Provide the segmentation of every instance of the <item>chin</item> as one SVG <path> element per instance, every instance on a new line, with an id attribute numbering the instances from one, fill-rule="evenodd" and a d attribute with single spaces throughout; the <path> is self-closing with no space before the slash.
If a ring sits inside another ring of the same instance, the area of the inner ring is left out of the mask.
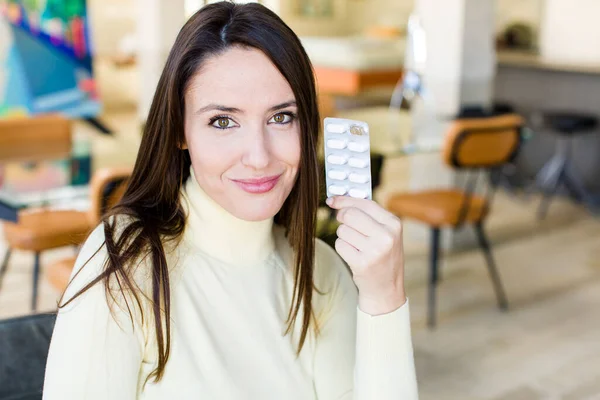
<path id="1" fill-rule="evenodd" d="M 287 196 L 283 196 L 279 193 L 271 193 L 273 194 L 262 195 L 246 194 L 242 196 L 238 196 L 236 199 L 235 211 L 234 215 L 238 218 L 248 221 L 263 221 L 274 217 L 280 210 Z"/>

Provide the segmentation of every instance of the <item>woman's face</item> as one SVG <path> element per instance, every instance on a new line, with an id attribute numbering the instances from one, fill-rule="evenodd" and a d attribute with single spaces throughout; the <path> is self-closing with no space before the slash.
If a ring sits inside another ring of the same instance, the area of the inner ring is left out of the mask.
<path id="1" fill-rule="evenodd" d="M 300 140 L 300 131 L 294 94 L 289 84 L 267 57 L 259 50 L 233 47 L 225 52 L 206 60 L 199 71 L 192 79 L 185 97 L 185 136 L 195 174 L 199 185 L 211 198 L 230 213 L 241 219 L 255 221 L 271 218 L 279 211 L 294 185 L 301 155 Z"/>

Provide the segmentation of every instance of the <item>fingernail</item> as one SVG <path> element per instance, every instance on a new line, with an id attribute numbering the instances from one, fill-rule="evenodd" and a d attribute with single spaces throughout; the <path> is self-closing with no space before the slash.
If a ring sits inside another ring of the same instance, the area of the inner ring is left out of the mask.
<path id="1" fill-rule="evenodd" d="M 326 204 L 330 206 L 333 204 L 333 198 L 327 198 L 326 200 Z"/>

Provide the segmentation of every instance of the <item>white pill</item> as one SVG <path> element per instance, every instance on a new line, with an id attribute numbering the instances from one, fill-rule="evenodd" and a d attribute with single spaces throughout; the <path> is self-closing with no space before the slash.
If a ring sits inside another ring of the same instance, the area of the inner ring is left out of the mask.
<path id="1" fill-rule="evenodd" d="M 369 147 L 368 143 L 362 142 L 363 143 L 357 142 L 350 142 L 348 145 L 348 149 L 354 152 L 365 152 Z"/>
<path id="2" fill-rule="evenodd" d="M 349 180 L 354 183 L 365 183 L 369 181 L 369 179 L 368 175 L 364 174 L 352 173 L 349 176 Z"/>
<path id="3" fill-rule="evenodd" d="M 344 149 L 346 146 L 346 142 L 343 140 L 334 139 L 330 139 L 327 141 L 327 145 L 329 148 L 336 149 Z"/>
<path id="4" fill-rule="evenodd" d="M 327 162 L 337 165 L 343 165 L 347 162 L 346 157 L 332 154 L 327 157 Z"/>
<path id="5" fill-rule="evenodd" d="M 334 170 L 330 170 L 328 173 L 329 178 L 339 180 L 343 180 L 347 178 L 347 173 L 344 171 Z"/>
<path id="6" fill-rule="evenodd" d="M 336 195 L 342 195 L 346 194 L 346 189 L 342 186 L 330 185 L 329 188 L 329 192 Z"/>
<path id="7" fill-rule="evenodd" d="M 349 195 L 352 197 L 357 198 L 363 198 L 363 199 L 367 197 L 367 192 L 363 190 L 357 189 L 352 189 L 349 191 Z"/>
<path id="8" fill-rule="evenodd" d="M 348 164 L 352 167 L 359 168 L 363 168 L 367 166 L 368 165 L 368 161 L 367 159 L 357 158 L 351 158 L 348 160 Z"/>
<path id="9" fill-rule="evenodd" d="M 333 133 L 344 133 L 346 130 L 346 126 L 342 124 L 331 124 L 331 123 L 327 125 L 327 131 Z"/>

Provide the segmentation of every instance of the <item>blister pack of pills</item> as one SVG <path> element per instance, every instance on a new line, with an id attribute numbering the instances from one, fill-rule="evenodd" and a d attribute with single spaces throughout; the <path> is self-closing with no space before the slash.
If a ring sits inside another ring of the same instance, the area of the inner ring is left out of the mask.
<path id="1" fill-rule="evenodd" d="M 369 126 L 366 122 L 337 118 L 324 118 L 324 139 L 326 183 L 327 197 L 343 195 L 358 198 L 372 199 Z"/>

